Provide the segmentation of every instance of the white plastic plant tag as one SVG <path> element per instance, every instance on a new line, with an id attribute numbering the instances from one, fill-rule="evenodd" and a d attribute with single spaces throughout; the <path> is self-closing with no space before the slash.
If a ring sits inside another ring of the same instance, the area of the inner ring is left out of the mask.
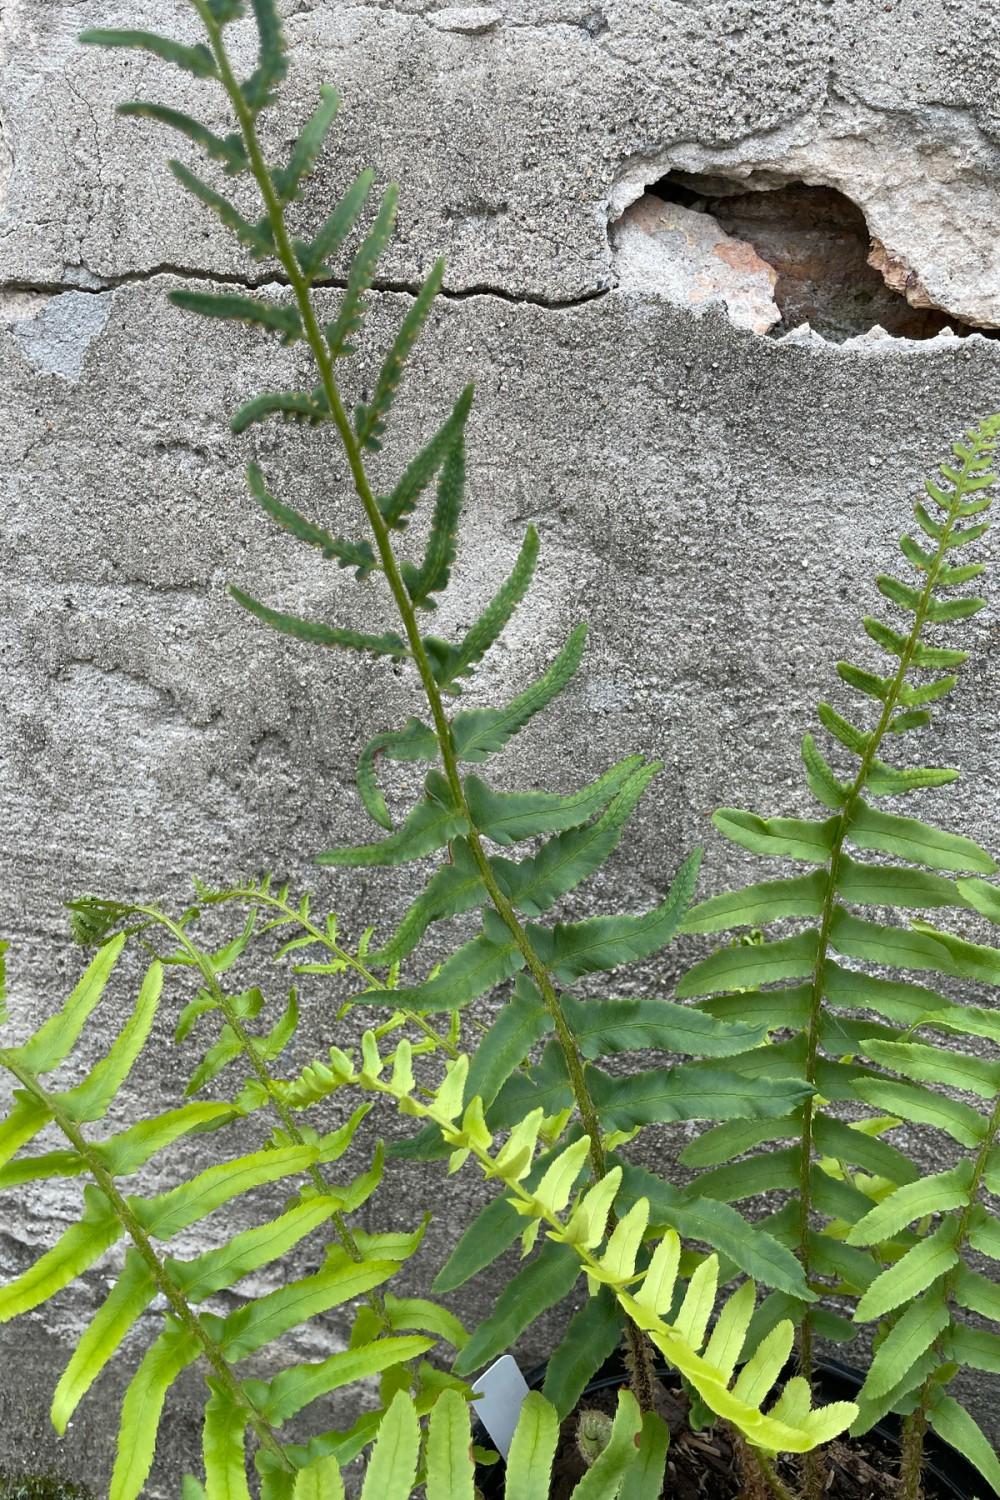
<path id="1" fill-rule="evenodd" d="M 508 1457 L 511 1442 L 524 1400 L 528 1393 L 529 1388 L 514 1358 L 508 1354 L 500 1357 L 476 1380 L 472 1387 L 478 1397 L 472 1404 L 493 1444 L 504 1460 Z"/>

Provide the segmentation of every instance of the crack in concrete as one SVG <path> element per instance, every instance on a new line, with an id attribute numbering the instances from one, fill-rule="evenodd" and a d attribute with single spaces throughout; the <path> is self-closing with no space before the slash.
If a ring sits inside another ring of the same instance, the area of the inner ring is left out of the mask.
<path id="1" fill-rule="evenodd" d="M 22 294 L 56 297 L 70 292 L 101 296 L 125 286 L 147 283 L 162 277 L 206 282 L 251 291 L 290 287 L 290 281 L 285 274 L 271 272 L 255 277 L 163 263 L 144 270 L 127 271 L 107 279 L 86 271 L 87 280 L 82 282 L 64 281 L 49 282 L 18 279 L 0 283 L 0 296 Z M 609 285 L 565 298 L 547 297 L 540 293 L 517 293 L 484 283 L 462 288 L 443 287 L 438 295 L 446 301 L 460 302 L 479 297 L 490 297 L 515 306 L 534 306 L 553 311 L 564 311 L 604 298 L 613 288 Z M 421 283 L 404 280 L 380 279 L 372 284 L 370 291 L 378 293 L 394 293 L 417 297 Z M 313 287 L 323 290 L 346 290 L 347 279 L 342 277 L 325 277 L 314 280 Z"/>

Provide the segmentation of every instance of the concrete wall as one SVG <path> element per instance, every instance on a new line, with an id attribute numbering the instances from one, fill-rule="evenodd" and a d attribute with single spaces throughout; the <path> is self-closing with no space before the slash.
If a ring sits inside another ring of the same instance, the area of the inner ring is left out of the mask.
<path id="1" fill-rule="evenodd" d="M 362 357 L 347 378 L 359 393 L 414 286 L 438 252 L 448 254 L 447 286 L 403 391 L 384 460 L 388 472 L 415 449 L 468 378 L 476 380 L 466 543 L 440 624 L 468 625 L 533 520 L 544 546 L 533 599 L 479 677 L 473 702 L 501 702 L 547 663 L 575 619 L 589 618 L 592 644 L 575 685 L 505 753 L 507 783 L 570 789 L 629 751 L 666 762 L 630 844 L 568 911 L 637 909 L 656 901 L 685 850 L 706 838 L 705 893 L 747 876 L 753 863 L 722 847 L 707 820 L 718 803 L 805 813 L 796 743 L 847 644 L 859 659 L 857 615 L 874 607 L 873 572 L 889 563 L 918 481 L 962 428 L 1000 403 L 1000 344 L 968 330 L 1000 323 L 997 223 L 1000 18 L 986 0 L 792 1 L 500 0 L 494 8 L 283 0 L 294 57 L 287 106 L 268 138 L 282 147 L 327 78 L 344 89 L 344 120 L 320 167 L 310 213 L 323 209 L 365 163 L 403 184 L 400 230 L 385 260 Z M 312 869 L 317 849 L 372 836 L 352 782 L 363 741 L 419 708 L 408 674 L 298 647 L 247 621 L 226 596 L 230 580 L 281 606 L 372 626 L 390 621 L 387 603 L 276 535 L 244 497 L 242 463 L 260 455 L 279 492 L 344 529 L 356 520 L 334 442 L 276 426 L 234 441 L 227 416 L 249 394 L 306 375 L 307 359 L 248 332 L 214 331 L 167 306 L 170 287 L 248 270 L 161 165 L 176 146 L 155 128 L 115 120 L 113 102 L 140 94 L 189 106 L 221 125 L 214 96 L 148 59 L 83 51 L 74 39 L 84 24 L 144 24 L 183 37 L 193 24 L 182 0 L 3 0 L 0 292 L 3 509 L 0 725 L 0 927 L 13 941 L 11 1024 L 21 1032 L 55 1007 L 80 965 L 59 903 L 82 890 L 144 894 L 180 906 L 194 874 L 213 880 L 264 868 L 311 887 L 354 934 L 369 920 L 387 929 L 414 890 L 412 872 L 348 880 Z M 718 226 L 698 196 L 804 183 L 838 191 L 863 211 L 886 277 L 963 334 L 915 340 L 869 334 L 862 306 L 845 342 L 779 323 L 774 265 Z M 0 1465 L 51 1464 L 104 1493 L 121 1373 L 105 1377 L 60 1448 L 44 1416 L 66 1345 L 102 1292 L 95 1276 L 38 1318 L 0 1330 Z M 964 766 L 964 788 L 924 799 L 927 814 L 1000 846 L 994 609 L 962 629 L 976 653 L 929 739 L 928 758 Z M 444 1183 L 398 1171 L 379 1204 L 381 1221 L 408 1225 L 425 1205 L 438 1213 L 410 1281 L 425 1286 L 480 1191 L 468 1175 Z M 4 1195 L 0 1275 L 14 1274 L 74 1215 L 75 1194 L 37 1190 Z M 150 1496 L 175 1496 L 178 1469 L 198 1452 L 191 1391 L 172 1407 Z M 144 1102 L 172 1103 L 181 1074 L 164 1019 L 161 1051 L 141 1067 Z M 689 940 L 628 978 L 628 987 L 662 994 L 702 944 Z M 328 992 L 309 990 L 301 1054 L 327 1037 Z M 492 1286 L 473 1284 L 456 1304 L 472 1320 L 488 1307 Z M 690 192 L 686 205 L 641 196 L 667 176 Z M 392 805 L 405 808 L 417 783 L 404 767 L 391 777 Z M 544 1328 L 522 1350 L 527 1361 L 546 1352 Z"/>

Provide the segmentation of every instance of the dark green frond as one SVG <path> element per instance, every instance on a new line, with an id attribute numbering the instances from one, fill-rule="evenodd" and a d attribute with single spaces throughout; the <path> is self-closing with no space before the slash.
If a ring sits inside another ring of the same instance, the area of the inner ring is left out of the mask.
<path id="1" fill-rule="evenodd" d="M 215 213 L 224 225 L 250 253 L 254 260 L 262 261 L 275 256 L 275 246 L 270 225 L 266 217 L 254 222 L 245 219 L 227 199 L 203 181 L 182 162 L 172 159 L 168 164 L 175 177 L 196 198 Z"/>
<path id="2" fill-rule="evenodd" d="M 302 181 L 313 172 L 327 135 L 339 111 L 340 99 L 338 91 L 329 84 L 320 86 L 320 103 L 300 132 L 286 166 L 273 171 L 273 182 L 282 201 L 287 204 L 300 197 Z"/>
<path id="3" fill-rule="evenodd" d="M 249 326 L 258 326 L 280 334 L 282 345 L 291 345 L 303 336 L 301 320 L 295 304 L 270 302 L 258 297 L 250 297 L 233 293 L 211 293 L 195 292 L 179 289 L 169 293 L 168 298 L 175 306 L 206 317 L 240 322 Z"/>
<path id="4" fill-rule="evenodd" d="M 387 416 L 395 399 L 407 359 L 420 335 L 441 285 L 445 267 L 444 259 L 438 259 L 405 316 L 396 338 L 385 359 L 376 381 L 374 392 L 370 403 L 359 403 L 355 416 L 355 427 L 359 440 L 363 446 L 373 451 L 379 450 Z"/>
<path id="5" fill-rule="evenodd" d="M 296 241 L 295 250 L 302 270 L 308 278 L 313 278 L 340 247 L 353 227 L 366 202 L 374 180 L 374 173 L 366 168 L 358 176 L 335 206 L 311 242 Z"/>
<path id="6" fill-rule="evenodd" d="M 250 0 L 257 27 L 259 40 L 258 64 L 253 73 L 242 86 L 242 93 L 247 105 L 255 114 L 273 102 L 274 90 L 286 76 L 288 64 L 286 45 L 276 0 Z"/>
<path id="7" fill-rule="evenodd" d="M 393 825 L 384 798 L 376 780 L 376 759 L 380 754 L 393 761 L 423 760 L 428 762 L 436 760 L 439 752 L 438 743 L 433 731 L 416 719 L 410 718 L 403 730 L 384 732 L 373 737 L 364 748 L 359 758 L 357 770 L 357 785 L 363 804 L 376 823 L 391 832 Z"/>
<path id="8" fill-rule="evenodd" d="M 447 420 L 431 440 L 410 463 L 390 494 L 378 498 L 379 507 L 386 524 L 392 529 L 403 529 L 420 496 L 431 482 L 455 444 L 456 435 L 465 428 L 474 393 L 471 385 L 464 389 Z"/>
<path id="9" fill-rule="evenodd" d="M 350 541 L 341 537 L 334 537 L 323 528 L 310 521 L 299 512 L 277 500 L 269 490 L 261 470 L 256 464 L 250 463 L 246 471 L 248 484 L 254 499 L 273 520 L 300 540 L 319 549 L 327 560 L 335 559 L 340 567 L 355 567 L 357 580 L 361 581 L 377 567 L 377 560 L 370 543 Z"/>
<path id="10" fill-rule="evenodd" d="M 321 386 L 310 391 L 267 393 L 255 398 L 241 407 L 232 417 L 230 425 L 234 434 L 240 435 L 253 425 L 275 415 L 284 419 L 315 426 L 319 425 L 329 419 L 330 413 L 324 390 Z"/>
<path id="11" fill-rule="evenodd" d="M 375 222 L 359 248 L 349 268 L 346 287 L 342 295 L 340 309 L 335 319 L 326 325 L 325 332 L 331 355 L 336 359 L 354 352 L 349 341 L 360 328 L 366 311 L 365 297 L 373 282 L 378 262 L 393 232 L 399 190 L 391 184 L 384 193 Z"/>

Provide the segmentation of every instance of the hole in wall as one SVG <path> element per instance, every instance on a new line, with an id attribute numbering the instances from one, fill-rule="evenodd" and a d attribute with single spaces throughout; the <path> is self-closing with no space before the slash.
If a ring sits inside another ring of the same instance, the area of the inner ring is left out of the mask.
<path id="1" fill-rule="evenodd" d="M 647 285 L 654 242 L 661 256 L 673 252 L 687 264 L 686 300 L 692 305 L 722 299 L 733 322 L 779 338 L 806 323 L 823 338 L 838 343 L 879 329 L 894 339 L 928 340 L 948 330 L 961 338 L 976 333 L 997 338 L 996 331 L 975 328 L 936 307 L 910 304 L 904 290 L 919 304 L 923 292 L 873 239 L 861 209 L 838 189 L 795 181 L 753 186 L 742 180 L 674 171 L 654 182 L 620 219 L 612 235 L 626 262 L 645 270 Z M 673 266 L 675 287 L 684 274 Z"/>

